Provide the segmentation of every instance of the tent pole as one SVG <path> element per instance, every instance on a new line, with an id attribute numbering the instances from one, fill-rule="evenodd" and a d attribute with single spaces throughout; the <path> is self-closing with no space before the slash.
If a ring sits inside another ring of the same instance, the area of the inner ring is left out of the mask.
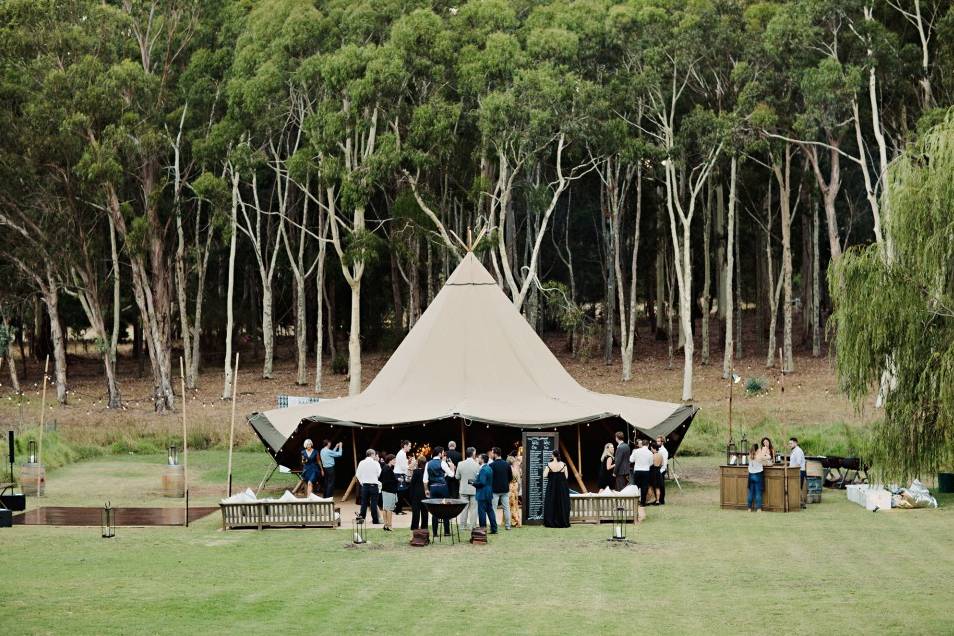
<path id="1" fill-rule="evenodd" d="M 561 451 L 566 460 L 567 465 L 569 466 L 575 477 L 580 488 L 583 493 L 589 493 L 576 466 L 563 441 L 560 440 Z"/>
<path id="2" fill-rule="evenodd" d="M 238 367 L 239 363 L 239 354 L 237 351 L 235 359 L 235 368 L 232 385 L 232 394 L 231 415 L 229 443 L 227 479 L 227 496 L 231 496 L 232 492 L 232 462 L 234 438 L 235 412 L 236 408 L 237 392 Z"/>
<path id="3" fill-rule="evenodd" d="M 185 503 L 185 526 L 189 527 L 189 502 L 188 463 L 188 451 L 187 436 L 186 413 L 186 405 L 187 399 L 184 378 L 184 364 L 183 357 L 180 355 L 180 378 L 182 398 L 181 412 L 182 418 L 183 446 L 183 479 Z"/>
<path id="4" fill-rule="evenodd" d="M 49 354 L 47 354 L 44 368 L 40 418 L 38 451 L 36 461 L 38 466 L 36 484 L 36 495 L 38 499 L 41 495 L 41 477 L 43 473 L 39 468 L 42 464 L 43 435 L 45 426 L 45 411 L 46 395 L 49 360 Z"/>
<path id="5" fill-rule="evenodd" d="M 581 438 L 581 425 L 579 422 L 577 425 L 577 433 L 578 459 L 577 458 L 580 474 L 581 479 L 582 477 L 582 469 L 583 465 L 582 461 Z"/>
<path id="6" fill-rule="evenodd" d="M 347 501 L 357 480 L 356 476 L 357 462 L 358 464 L 357 456 L 356 435 L 353 427 L 351 430 L 353 453 L 353 460 L 355 475 L 350 482 L 341 501 Z"/>
<path id="7" fill-rule="evenodd" d="M 461 449 L 462 453 L 466 454 L 466 445 L 465 428 L 463 418 L 460 423 L 461 433 Z"/>

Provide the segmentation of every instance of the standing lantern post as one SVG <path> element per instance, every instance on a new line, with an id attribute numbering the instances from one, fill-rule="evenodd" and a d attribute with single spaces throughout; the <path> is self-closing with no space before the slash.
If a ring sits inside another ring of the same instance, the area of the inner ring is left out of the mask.
<path id="1" fill-rule="evenodd" d="M 102 513 L 101 530 L 101 534 L 102 538 L 111 538 L 115 537 L 115 527 L 114 512 L 109 501 L 107 501 L 104 506 Z"/>

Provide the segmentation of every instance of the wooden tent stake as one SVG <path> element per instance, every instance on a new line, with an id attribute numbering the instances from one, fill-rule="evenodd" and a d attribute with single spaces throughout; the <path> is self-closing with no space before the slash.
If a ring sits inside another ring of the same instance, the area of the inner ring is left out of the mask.
<path id="1" fill-rule="evenodd" d="M 566 462 L 574 475 L 580 488 L 583 493 L 587 493 L 588 491 L 576 466 L 563 441 L 560 439 L 560 446 L 562 454 L 566 458 Z"/>
<path id="2" fill-rule="evenodd" d="M 232 463 L 234 434 L 235 416 L 237 393 L 237 385 L 239 362 L 239 354 L 237 351 L 235 361 L 235 370 L 233 375 L 232 394 L 231 419 L 229 441 L 228 463 L 227 476 L 227 488 L 228 496 L 232 495 Z"/>
<path id="3" fill-rule="evenodd" d="M 182 398 L 182 405 L 181 409 L 182 419 L 183 449 L 183 474 L 185 505 L 185 526 L 189 527 L 189 493 L 188 470 L 188 448 L 187 437 L 186 414 L 187 397 L 185 388 L 184 367 L 183 357 L 180 356 L 180 378 Z"/>
<path id="4" fill-rule="evenodd" d="M 49 359 L 49 355 L 46 356 L 43 377 L 43 382 L 41 402 L 41 407 L 37 463 L 38 465 L 36 487 L 36 495 L 39 499 L 41 495 L 40 485 L 42 472 L 39 468 L 43 466 L 42 461 L 43 438 L 45 423 L 45 406 Z"/>
<path id="5" fill-rule="evenodd" d="M 352 479 L 341 501 L 346 501 L 351 493 L 353 488 L 357 483 L 356 474 Z M 352 429 L 352 438 L 354 457 L 355 473 L 357 468 L 357 456 L 356 437 L 354 429 Z M 370 448 L 374 448 L 380 438 L 382 431 L 379 430 L 371 440 Z"/>

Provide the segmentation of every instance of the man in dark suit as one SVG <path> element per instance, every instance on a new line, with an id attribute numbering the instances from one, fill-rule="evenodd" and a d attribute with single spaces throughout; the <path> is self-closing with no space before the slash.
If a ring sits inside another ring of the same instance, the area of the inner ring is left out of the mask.
<path id="1" fill-rule="evenodd" d="M 615 463 L 614 471 L 616 490 L 621 490 L 629 484 L 631 468 L 630 459 L 631 450 L 629 445 L 624 440 L 624 434 L 618 431 L 615 435 L 617 446 L 614 459 Z"/>
<path id="2" fill-rule="evenodd" d="M 446 460 L 455 467 L 459 466 L 463 458 L 461 454 L 456 448 L 456 442 L 452 440 L 448 442 L 446 453 Z M 450 498 L 459 498 L 460 480 L 456 479 L 456 473 L 454 478 L 447 478 L 447 482 Z"/>
<path id="3" fill-rule="evenodd" d="M 498 505 L 503 508 L 503 514 L 506 531 L 511 529 L 511 512 L 509 502 L 509 493 L 510 483 L 512 479 L 512 467 L 503 456 L 500 447 L 493 447 L 490 453 L 491 462 L 490 467 L 492 471 L 493 479 L 492 487 L 493 497 L 492 506 L 495 514 Z"/>

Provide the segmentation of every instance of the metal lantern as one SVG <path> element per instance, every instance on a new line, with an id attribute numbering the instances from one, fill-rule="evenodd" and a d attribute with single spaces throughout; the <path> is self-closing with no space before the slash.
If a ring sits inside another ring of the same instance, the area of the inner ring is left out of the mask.
<path id="1" fill-rule="evenodd" d="M 112 509 L 109 501 L 107 501 L 104 506 L 102 513 L 101 532 L 102 538 L 113 538 L 115 535 L 114 514 L 114 510 Z"/>
<path id="2" fill-rule="evenodd" d="M 735 442 L 730 439 L 726 447 L 726 465 L 734 465 L 736 457 L 737 449 Z"/>
<path id="3" fill-rule="evenodd" d="M 28 443 L 28 458 L 27 463 L 33 464 L 37 463 L 37 444 L 35 440 L 30 440 Z"/>
<path id="4" fill-rule="evenodd" d="M 626 541 L 626 522 L 624 514 L 624 508 L 620 506 L 615 509 L 613 519 L 613 531 L 611 540 L 616 541 Z"/>
<path id="5" fill-rule="evenodd" d="M 178 465 L 178 450 L 177 445 L 173 444 L 168 447 L 168 466 L 174 466 Z"/>
<path id="6" fill-rule="evenodd" d="M 359 516 L 356 516 L 353 521 L 352 528 L 352 538 L 353 544 L 359 545 L 367 542 L 366 536 L 365 519 Z"/>
<path id="7" fill-rule="evenodd" d="M 748 454 L 749 448 L 748 441 L 744 433 L 740 441 L 739 461 L 738 463 L 747 465 L 748 461 Z"/>

